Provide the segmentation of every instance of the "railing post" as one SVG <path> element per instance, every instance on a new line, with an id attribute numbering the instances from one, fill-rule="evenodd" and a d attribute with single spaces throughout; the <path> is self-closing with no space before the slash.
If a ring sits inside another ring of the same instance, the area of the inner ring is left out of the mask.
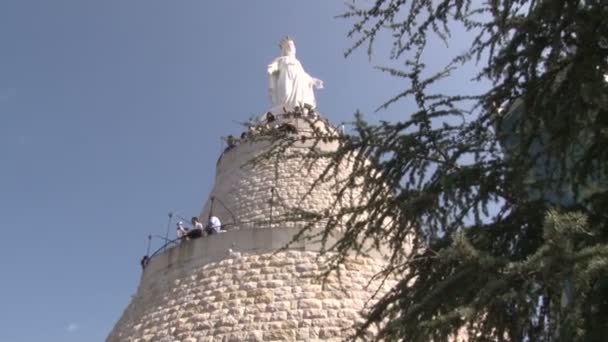
<path id="1" fill-rule="evenodd" d="M 168 214 L 167 231 L 166 229 L 165 241 L 169 240 L 169 234 L 171 222 L 173 215 L 172 211 L 171 213 L 170 211 Z M 164 245 L 163 250 L 167 249 L 166 248 L 166 243 L 165 246 Z"/>

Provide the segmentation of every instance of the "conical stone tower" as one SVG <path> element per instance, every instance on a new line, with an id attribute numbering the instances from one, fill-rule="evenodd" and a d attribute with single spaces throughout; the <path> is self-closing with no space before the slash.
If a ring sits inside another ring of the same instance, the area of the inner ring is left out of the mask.
<path id="1" fill-rule="evenodd" d="M 201 215 L 205 219 L 211 210 L 226 223 L 226 232 L 181 243 L 153 257 L 144 271 L 137 292 L 109 336 L 107 341 L 166 341 L 325 340 L 342 340 L 360 317 L 360 311 L 376 287 L 367 284 L 383 263 L 380 257 L 358 257 L 350 260 L 341 273 L 341 285 L 337 277 L 320 278 L 325 267 L 323 257 L 319 257 L 320 243 L 313 241 L 299 241 L 278 252 L 290 242 L 302 226 L 297 221 L 281 222 L 281 217 L 292 208 L 300 208 L 313 212 L 329 209 L 335 199 L 332 184 L 327 181 L 309 190 L 326 165 L 323 161 L 312 164 L 298 156 L 298 150 L 310 148 L 308 141 L 298 142 L 283 152 L 291 157 L 278 159 L 270 158 L 251 163 L 252 159 L 270 149 L 270 142 L 258 139 L 253 132 L 225 150 L 218 161 L 215 185 Z M 298 137 L 308 137 L 312 134 L 311 121 L 297 114 L 277 115 L 272 128 L 296 127 Z M 315 120 L 317 126 L 328 131 L 333 130 L 324 120 Z M 335 148 L 331 142 L 316 146 L 323 151 Z M 339 178 L 348 177 L 350 168 L 346 164 Z"/>
<path id="2" fill-rule="evenodd" d="M 321 276 L 326 267 L 326 256 L 320 256 L 320 243 L 314 240 L 298 241 L 287 246 L 304 223 L 291 219 L 287 221 L 282 219 L 296 208 L 312 212 L 322 212 L 334 207 L 336 183 L 351 176 L 350 165 L 341 165 L 332 180 L 312 186 L 329 162 L 322 159 L 314 163 L 301 155 L 312 147 L 314 132 L 334 137 L 339 133 L 314 110 L 297 109 L 267 116 L 238 139 L 229 139 L 229 145 L 217 161 L 215 185 L 200 215 L 203 223 L 210 214 L 220 217 L 225 225 L 226 232 L 180 243 L 151 258 L 142 275 L 137 292 L 108 337 L 108 341 L 224 341 L 319 340 L 328 341 L 344 339 L 352 330 L 353 325 L 361 319 L 360 313 L 376 288 L 370 281 L 385 262 L 379 255 L 353 257 L 346 262 L 340 276 L 332 276 L 323 280 Z M 295 142 L 270 157 L 259 158 L 282 141 L 263 139 L 265 135 L 277 137 L 278 132 Z M 337 146 L 335 141 L 329 139 L 316 143 L 314 147 L 319 152 L 333 151 Z M 339 203 L 346 206 L 361 201 L 364 195 L 354 190 L 347 197 L 353 203 Z"/>

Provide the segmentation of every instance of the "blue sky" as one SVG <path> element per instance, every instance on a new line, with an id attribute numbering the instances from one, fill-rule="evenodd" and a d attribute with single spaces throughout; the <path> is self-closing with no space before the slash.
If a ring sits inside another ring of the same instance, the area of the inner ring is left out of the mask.
<path id="1" fill-rule="evenodd" d="M 103 341 L 135 292 L 140 274 L 139 260 L 146 251 L 148 233 L 164 235 L 169 210 L 188 217 L 198 214 L 214 181 L 216 161 L 221 150 L 220 137 L 241 132 L 239 123 L 268 109 L 266 66 L 278 53 L 278 42 L 287 33 L 296 39 L 298 56 L 308 73 L 325 81 L 325 88 L 318 93 L 319 110 L 334 123 L 349 120 L 357 108 L 368 114 L 404 86 L 371 68 L 386 61 L 382 54 L 370 62 L 363 49 L 346 60 L 342 54 L 350 46 L 346 35 L 351 23 L 334 17 L 345 9 L 342 1 L 315 0 L 300 1 L 102 0 L 3 0 L 0 4 L 0 225 L 2 229 L 0 301 L 0 341 Z M 390 120 L 407 117 L 406 103 L 399 103 L 389 110 L 369 117 Z"/>

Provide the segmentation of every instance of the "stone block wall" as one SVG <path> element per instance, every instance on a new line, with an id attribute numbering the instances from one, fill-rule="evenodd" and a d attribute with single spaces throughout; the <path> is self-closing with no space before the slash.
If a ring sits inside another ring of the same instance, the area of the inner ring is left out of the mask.
<path id="1" fill-rule="evenodd" d="M 308 211 L 321 212 L 332 207 L 341 184 L 339 183 L 351 177 L 352 165 L 344 162 L 335 177 L 325 182 L 318 183 L 311 191 L 313 184 L 324 171 L 331 161 L 327 157 L 312 161 L 298 156 L 310 147 L 311 142 L 297 142 L 282 154 L 280 158 L 270 158 L 251 163 L 252 158 L 258 157 L 269 149 L 270 142 L 244 139 L 241 143 L 224 153 L 218 162 L 214 187 L 199 216 L 205 221 L 211 211 L 223 221 L 228 227 L 235 226 L 239 229 L 260 228 L 270 228 L 272 221 L 295 208 L 302 208 Z M 360 191 L 354 189 L 347 192 L 348 207 L 364 199 Z M 311 133 L 305 129 L 307 123 L 304 121 L 296 123 L 293 118 L 290 122 L 299 127 L 298 136 L 310 137 Z M 319 150 L 329 151 L 337 149 L 337 142 L 328 142 L 318 145 Z"/>
<path id="2" fill-rule="evenodd" d="M 287 251 L 278 253 L 234 253 L 224 260 L 208 263 L 182 273 L 175 273 L 170 277 L 153 277 L 142 283 L 137 293 L 108 338 L 109 342 L 128 341 L 138 342 L 149 341 L 185 341 L 190 342 L 213 341 L 313 341 L 317 340 L 330 341 L 343 340 L 352 330 L 353 324 L 361 319 L 359 314 L 375 287 L 366 287 L 370 279 L 380 268 L 382 262 L 368 257 L 352 258 L 342 269 L 340 283 L 336 276 L 330 276 L 324 283 L 320 277 L 325 267 L 325 257 L 318 258 L 318 253 L 307 251 Z"/>

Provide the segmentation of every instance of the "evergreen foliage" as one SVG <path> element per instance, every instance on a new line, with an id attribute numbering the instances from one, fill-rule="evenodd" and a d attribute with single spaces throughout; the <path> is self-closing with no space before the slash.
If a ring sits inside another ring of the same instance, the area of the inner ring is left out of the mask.
<path id="1" fill-rule="evenodd" d="M 372 56 L 379 36 L 392 38 L 391 58 L 403 64 L 403 69 L 379 68 L 409 86 L 380 107 L 387 108 L 397 101 L 411 98 L 416 105 L 397 122 L 369 123 L 357 114 L 351 134 L 338 137 L 324 134 L 323 139 L 339 139 L 340 149 L 331 155 L 308 151 L 311 159 L 328 158 L 332 160 L 319 182 L 329 180 L 344 160 L 356 160 L 353 177 L 337 187 L 337 196 L 346 196 L 347 190 L 361 185 L 367 195 L 364 205 L 353 208 L 338 207 L 323 214 L 297 212 L 294 217 L 325 223 L 324 240 L 339 229 L 345 233 L 338 243 L 325 247 L 333 253 L 331 269 L 339 271 L 345 256 L 364 252 L 367 245 L 389 247 L 390 264 L 377 277 L 397 280 L 394 286 L 374 303 L 356 337 L 375 340 L 443 341 L 465 331 L 469 341 L 589 341 L 608 336 L 608 171 L 608 31 L 608 2 L 604 0 L 487 0 L 380 0 L 354 3 L 341 17 L 354 22 L 349 37 L 355 42 L 346 55 L 363 46 Z M 474 38 L 464 53 L 455 55 L 444 69 L 430 73 L 422 58 L 430 40 L 441 39 L 450 44 L 450 27 L 463 26 Z M 479 68 L 478 81 L 487 81 L 490 86 L 484 94 L 440 94 L 435 90 L 459 65 L 476 62 Z"/>

